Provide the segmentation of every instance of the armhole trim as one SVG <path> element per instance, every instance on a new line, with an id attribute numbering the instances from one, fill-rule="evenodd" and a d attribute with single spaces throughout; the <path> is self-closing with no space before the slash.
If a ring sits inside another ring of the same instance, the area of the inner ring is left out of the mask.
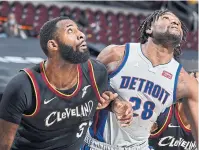
<path id="1" fill-rule="evenodd" d="M 114 71 L 109 74 L 109 78 L 112 78 L 120 72 L 126 63 L 129 55 L 130 43 L 127 43 L 125 47 L 125 53 L 123 59 L 121 63 Z"/>
<path id="2" fill-rule="evenodd" d="M 179 64 L 176 74 L 174 82 L 174 86 L 173 95 L 173 103 L 175 103 L 177 99 L 177 95 L 176 90 L 177 92 L 177 87 L 179 76 L 182 66 L 183 65 Z"/>
<path id="3" fill-rule="evenodd" d="M 36 79 L 33 73 L 30 69 L 27 68 L 25 69 L 24 70 L 29 77 L 32 83 L 34 90 L 36 98 L 36 105 L 35 109 L 33 113 L 29 115 L 24 114 L 24 116 L 29 117 L 33 117 L 34 116 L 39 112 L 41 100 L 40 94 L 39 87 L 36 81 Z"/>
<path id="4" fill-rule="evenodd" d="M 166 119 L 166 120 L 161 128 L 155 133 L 150 135 L 150 138 L 155 138 L 159 137 L 162 132 L 164 132 L 168 125 L 171 119 L 173 112 L 173 110 L 172 105 L 169 109 L 168 115 Z"/>
<path id="5" fill-rule="evenodd" d="M 178 109 L 178 103 L 177 103 L 175 108 L 175 112 L 176 116 L 178 122 L 184 131 L 185 130 L 187 132 L 191 132 L 191 129 L 186 127 L 183 122 L 182 118 L 180 116 Z"/>
<path id="6" fill-rule="evenodd" d="M 92 84 L 93 89 L 98 100 L 99 103 L 100 101 L 100 93 L 98 89 L 97 83 L 96 82 L 94 73 L 93 66 L 90 60 L 88 62 L 89 73 L 91 81 L 91 86 Z M 99 111 L 96 112 L 96 117 L 94 123 L 94 137 L 96 135 L 97 131 L 97 127 L 99 115 Z"/>
<path id="7" fill-rule="evenodd" d="M 91 80 L 91 84 L 95 93 L 95 94 L 97 98 L 99 102 L 100 100 L 100 93 L 96 82 L 94 73 L 93 66 L 90 60 L 88 62 L 89 75 Z"/>

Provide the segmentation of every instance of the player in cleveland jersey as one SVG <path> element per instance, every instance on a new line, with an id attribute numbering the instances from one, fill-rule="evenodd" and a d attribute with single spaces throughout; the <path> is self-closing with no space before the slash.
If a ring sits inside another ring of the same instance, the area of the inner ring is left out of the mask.
<path id="1" fill-rule="evenodd" d="M 109 72 L 110 86 L 125 100 L 132 104 L 132 107 L 134 114 L 133 120 L 130 126 L 126 127 L 122 127 L 113 113 L 109 112 L 101 111 L 95 114 L 94 122 L 90 128 L 89 133 L 85 139 L 86 144 L 83 148 L 88 149 L 100 149 L 104 150 L 109 149 L 145 150 L 149 149 L 148 141 L 151 127 L 156 120 L 160 113 L 165 111 L 165 109 L 169 107 L 179 99 L 186 98 L 189 100 L 184 101 L 187 111 L 186 113 L 190 112 L 190 123 L 192 127 L 192 132 L 196 139 L 198 139 L 198 113 L 196 113 L 198 109 L 198 88 L 197 81 L 189 76 L 187 72 L 182 67 L 173 57 L 174 55 L 174 51 L 180 50 L 180 45 L 185 39 L 187 30 L 183 23 L 171 12 L 167 10 L 157 10 L 148 17 L 141 25 L 139 29 L 140 33 L 140 43 L 128 43 L 124 45 L 111 45 L 102 50 L 97 59 L 106 65 Z M 117 101 L 113 101 L 113 104 Z"/>
<path id="2" fill-rule="evenodd" d="M 197 145 L 192 135 L 191 130 L 190 124 L 184 112 L 185 110 L 183 104 L 180 99 L 179 103 L 177 103 L 168 108 L 164 113 L 160 114 L 160 115 L 157 120 L 152 127 L 150 139 L 149 137 L 149 145 L 153 147 L 156 150 L 197 150 Z M 198 78 L 197 74 L 199 74 L 195 72 L 193 72 L 190 74 L 196 78 Z"/>
<path id="3" fill-rule="evenodd" d="M 107 91 L 107 72 L 105 67 L 97 61 L 89 59 L 89 53 L 85 39 L 85 35 L 81 32 L 76 24 L 68 18 L 60 17 L 53 19 L 44 24 L 40 31 L 40 45 L 47 57 L 47 60 L 42 62 L 34 67 L 24 69 L 10 81 L 4 92 L 0 107 L 0 150 L 28 150 L 78 150 L 83 143 L 85 135 L 93 116 L 99 102 L 101 103 L 100 108 L 106 107 L 110 101 L 117 96 Z M 99 96 L 103 93 L 107 97 L 110 99 L 106 101 Z"/>

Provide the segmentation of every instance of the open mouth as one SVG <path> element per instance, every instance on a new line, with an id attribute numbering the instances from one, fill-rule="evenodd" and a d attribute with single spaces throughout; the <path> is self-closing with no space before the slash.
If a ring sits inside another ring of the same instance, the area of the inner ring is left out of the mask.
<path id="1" fill-rule="evenodd" d="M 86 42 L 84 42 L 79 46 L 82 48 L 87 48 L 87 46 Z"/>

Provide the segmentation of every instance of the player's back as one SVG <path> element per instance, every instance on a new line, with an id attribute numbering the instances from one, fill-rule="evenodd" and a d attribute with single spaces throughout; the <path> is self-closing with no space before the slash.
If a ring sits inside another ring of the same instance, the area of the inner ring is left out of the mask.
<path id="1" fill-rule="evenodd" d="M 112 145 L 125 146 L 132 145 L 135 143 L 142 143 L 147 141 L 150 134 L 150 130 L 152 125 L 156 120 L 158 115 L 173 103 L 173 97 L 175 97 L 178 77 L 181 65 L 173 59 L 167 64 L 153 66 L 151 62 L 146 58 L 142 52 L 140 43 L 130 43 L 126 44 L 125 53 L 123 60 L 120 66 L 115 71 L 110 74 L 110 85 L 123 99 L 128 101 L 132 103 L 132 107 L 134 111 L 134 116 L 132 124 L 128 127 L 121 127 L 114 114 L 105 110 L 100 112 L 95 115 L 95 123 L 91 126 L 90 131 L 91 136 L 98 139 L 100 141 L 105 142 Z"/>
<path id="2" fill-rule="evenodd" d="M 159 116 L 157 120 L 156 127 L 152 133 L 149 140 L 149 145 L 153 147 L 155 149 L 160 150 L 158 149 L 165 150 L 197 150 L 196 142 L 195 141 L 192 135 L 191 130 L 184 125 L 181 117 L 180 116 L 178 108 L 178 104 L 176 104 L 172 106 Z"/>

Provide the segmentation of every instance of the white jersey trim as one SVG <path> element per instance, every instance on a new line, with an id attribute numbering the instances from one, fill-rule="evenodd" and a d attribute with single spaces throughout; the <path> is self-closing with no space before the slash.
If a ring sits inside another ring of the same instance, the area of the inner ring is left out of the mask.
<path id="1" fill-rule="evenodd" d="M 175 77 L 174 84 L 173 98 L 173 102 L 174 104 L 177 100 L 177 95 L 176 97 L 177 93 L 176 93 L 178 81 L 180 72 L 182 68 L 182 66 L 183 65 L 179 64 Z"/>

